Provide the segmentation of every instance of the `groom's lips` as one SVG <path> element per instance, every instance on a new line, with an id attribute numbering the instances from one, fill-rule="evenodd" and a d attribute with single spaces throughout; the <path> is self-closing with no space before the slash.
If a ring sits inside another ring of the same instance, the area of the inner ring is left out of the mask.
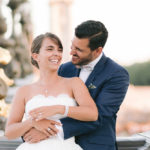
<path id="1" fill-rule="evenodd" d="M 78 62 L 80 60 L 77 58 L 72 58 L 72 62 Z"/>
<path id="2" fill-rule="evenodd" d="M 77 56 L 72 56 L 72 60 L 76 60 L 80 58 Z"/>

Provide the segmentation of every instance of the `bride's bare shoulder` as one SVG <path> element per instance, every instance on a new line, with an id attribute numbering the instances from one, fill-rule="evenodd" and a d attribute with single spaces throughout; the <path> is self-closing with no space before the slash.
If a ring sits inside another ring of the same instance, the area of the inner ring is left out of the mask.
<path id="1" fill-rule="evenodd" d="M 35 86 L 35 83 L 32 84 L 24 85 L 18 88 L 17 91 L 17 92 L 26 94 L 27 93 L 30 91 L 32 91 L 30 90 L 34 87 L 32 86 Z"/>
<path id="2" fill-rule="evenodd" d="M 85 83 L 78 77 L 73 77 L 71 78 L 65 78 L 66 82 L 70 85 L 72 86 L 76 86 L 77 84 L 77 86 Z"/>

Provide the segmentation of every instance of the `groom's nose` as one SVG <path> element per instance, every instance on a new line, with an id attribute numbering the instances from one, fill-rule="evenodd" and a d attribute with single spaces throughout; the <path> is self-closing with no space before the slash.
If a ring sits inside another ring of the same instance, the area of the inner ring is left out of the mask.
<path id="1" fill-rule="evenodd" d="M 76 53 L 75 47 L 74 49 L 72 45 L 71 48 L 70 55 L 75 55 Z"/>
<path id="2" fill-rule="evenodd" d="M 75 55 L 76 53 L 76 51 L 75 50 L 71 50 L 70 55 Z"/>

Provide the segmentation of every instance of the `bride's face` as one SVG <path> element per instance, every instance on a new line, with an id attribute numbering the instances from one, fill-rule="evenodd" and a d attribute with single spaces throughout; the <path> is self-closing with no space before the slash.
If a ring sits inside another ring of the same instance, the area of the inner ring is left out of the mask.
<path id="1" fill-rule="evenodd" d="M 37 55 L 32 57 L 36 58 L 37 63 L 38 61 L 39 69 L 44 68 L 48 69 L 47 68 L 54 70 L 57 70 L 60 65 L 62 58 L 62 52 L 63 52 L 55 42 L 49 38 L 45 38 L 42 43 L 39 54 L 35 54 L 35 53 L 32 55 Z"/>

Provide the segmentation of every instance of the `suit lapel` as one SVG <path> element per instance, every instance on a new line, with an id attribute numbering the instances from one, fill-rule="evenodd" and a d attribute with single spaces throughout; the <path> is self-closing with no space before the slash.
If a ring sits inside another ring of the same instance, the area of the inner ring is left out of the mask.
<path id="1" fill-rule="evenodd" d="M 93 83 L 97 76 L 97 75 L 100 76 L 100 72 L 101 72 L 107 59 L 107 57 L 103 54 L 102 58 L 101 58 L 94 68 L 94 69 L 89 76 L 85 84 L 86 84 L 86 85 L 88 88 L 90 84 Z"/>
<path id="2" fill-rule="evenodd" d="M 81 70 L 80 68 L 76 68 L 75 75 L 77 77 L 79 77 L 79 74 Z"/>

